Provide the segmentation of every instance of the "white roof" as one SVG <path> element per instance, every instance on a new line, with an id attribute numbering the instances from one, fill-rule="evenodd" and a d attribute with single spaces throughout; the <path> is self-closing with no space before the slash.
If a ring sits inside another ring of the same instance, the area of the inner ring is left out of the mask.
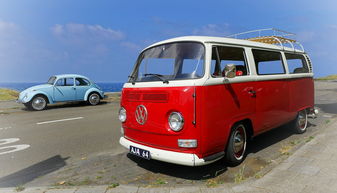
<path id="1" fill-rule="evenodd" d="M 181 36 L 183 37 L 178 37 L 158 42 L 151 45 L 144 49 L 144 50 L 150 47 L 151 47 L 167 43 L 177 42 L 186 41 L 192 41 L 204 43 L 213 43 L 228 44 L 245 46 L 254 47 L 255 47 L 278 50 L 282 51 L 283 50 L 287 51 L 294 52 L 294 50 L 291 48 L 271 44 L 256 42 L 248 40 L 239 39 L 222 37 L 201 36 Z M 295 49 L 296 52 L 300 53 L 304 53 L 303 52 L 302 50 Z"/>

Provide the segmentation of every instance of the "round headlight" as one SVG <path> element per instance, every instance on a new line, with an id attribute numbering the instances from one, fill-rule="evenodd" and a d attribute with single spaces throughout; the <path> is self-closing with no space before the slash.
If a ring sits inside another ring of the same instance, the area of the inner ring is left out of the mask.
<path id="1" fill-rule="evenodd" d="M 170 115 L 168 120 L 170 128 L 174 131 L 176 131 L 176 132 L 181 130 L 184 124 L 184 120 L 182 115 L 180 113 L 176 112 L 172 112 Z"/>
<path id="2" fill-rule="evenodd" d="M 119 119 L 121 122 L 125 122 L 127 118 L 126 111 L 122 106 L 119 111 Z"/>

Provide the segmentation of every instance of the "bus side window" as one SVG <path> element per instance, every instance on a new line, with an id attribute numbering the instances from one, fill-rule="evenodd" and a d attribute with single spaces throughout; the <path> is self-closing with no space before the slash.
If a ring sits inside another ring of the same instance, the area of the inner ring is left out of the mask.
<path id="1" fill-rule="evenodd" d="M 285 74 L 285 69 L 282 60 L 281 54 L 280 52 L 270 51 L 261 50 L 253 49 L 252 51 L 254 56 L 256 68 L 259 75 L 266 75 L 281 74 Z"/>
<path id="2" fill-rule="evenodd" d="M 212 71 L 212 76 L 215 77 L 223 77 L 224 75 L 223 71 L 226 65 L 230 64 L 234 64 L 236 67 L 236 76 L 245 76 L 249 74 L 248 71 L 247 64 L 245 56 L 244 48 L 230 47 L 221 46 L 217 46 L 212 48 L 212 59 L 211 63 Z M 217 60 L 217 56 L 216 51 L 218 51 L 219 58 L 220 64 Z"/>
<path id="3" fill-rule="evenodd" d="M 285 53 L 286 58 L 290 74 L 301 73 L 308 73 L 309 71 L 308 67 L 306 63 L 306 61 L 303 55 L 295 54 L 293 54 Z"/>

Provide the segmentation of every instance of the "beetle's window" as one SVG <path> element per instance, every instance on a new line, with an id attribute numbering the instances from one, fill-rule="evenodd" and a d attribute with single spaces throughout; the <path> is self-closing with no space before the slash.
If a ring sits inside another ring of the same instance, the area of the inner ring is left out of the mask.
<path id="1" fill-rule="evenodd" d="M 308 67 L 306 63 L 306 61 L 303 55 L 296 54 L 292 54 L 286 53 L 285 55 L 286 57 L 289 70 L 289 73 L 293 74 L 296 73 L 308 73 L 309 71 Z"/>
<path id="2" fill-rule="evenodd" d="M 281 53 L 279 52 L 267 51 L 263 50 L 259 50 L 253 49 L 252 51 L 254 56 L 256 68 L 259 75 L 265 75 L 280 74 L 284 74 L 285 72 L 284 66 L 282 60 Z"/>
<path id="3" fill-rule="evenodd" d="M 56 79 L 56 78 L 57 77 L 53 76 L 51 77 L 50 77 L 47 83 L 48 84 L 49 84 L 53 85 Z"/>
<path id="4" fill-rule="evenodd" d="M 73 86 L 74 85 L 74 81 L 73 78 L 65 78 L 65 86 Z"/>
<path id="5" fill-rule="evenodd" d="M 224 69 L 226 65 L 230 64 L 234 64 L 236 67 L 236 76 L 245 76 L 249 74 L 246 61 L 244 49 L 243 48 L 229 47 L 219 46 L 217 46 L 212 48 L 212 60 L 211 64 L 212 74 L 213 77 L 220 77 L 224 76 Z"/>
<path id="6" fill-rule="evenodd" d="M 63 79 L 59 79 L 56 83 L 56 86 L 73 86 L 74 85 L 74 81 L 73 78 L 61 78 Z"/>
<path id="7" fill-rule="evenodd" d="M 59 79 L 56 83 L 55 85 L 58 86 L 64 86 L 64 79 Z"/>
<path id="8" fill-rule="evenodd" d="M 76 78 L 75 81 L 76 86 L 87 86 L 91 83 L 89 81 L 83 78 Z"/>

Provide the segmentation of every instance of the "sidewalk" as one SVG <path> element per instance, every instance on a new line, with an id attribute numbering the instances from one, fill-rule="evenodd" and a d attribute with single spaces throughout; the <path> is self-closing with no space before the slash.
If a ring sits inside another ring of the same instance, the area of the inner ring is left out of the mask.
<path id="1" fill-rule="evenodd" d="M 147 188 L 141 187 L 120 185 L 115 188 L 110 188 L 107 186 L 83 187 L 74 187 L 67 189 L 51 189 L 47 187 L 38 188 L 28 188 L 20 192 L 23 193 L 125 193 L 158 192 L 184 193 L 219 192 L 255 192 L 259 193 L 264 192 L 306 192 L 337 192 L 337 120 L 335 119 L 325 128 L 321 128 L 321 134 L 319 134 L 309 142 L 303 146 L 287 159 L 273 169 L 259 180 L 252 179 L 230 188 L 222 186 L 212 188 L 192 186 L 186 187 L 175 187 Z M 6 189 L 0 189 L 0 193 L 5 193 L 16 192 L 14 188 L 10 188 Z"/>
<path id="2" fill-rule="evenodd" d="M 262 178 L 253 182 L 240 185 L 233 188 L 233 192 L 306 192 L 337 192 L 337 121 L 336 119 L 326 128 L 321 128 L 321 134 L 319 134 L 312 140 L 298 150 L 286 160 L 276 167 Z"/>

